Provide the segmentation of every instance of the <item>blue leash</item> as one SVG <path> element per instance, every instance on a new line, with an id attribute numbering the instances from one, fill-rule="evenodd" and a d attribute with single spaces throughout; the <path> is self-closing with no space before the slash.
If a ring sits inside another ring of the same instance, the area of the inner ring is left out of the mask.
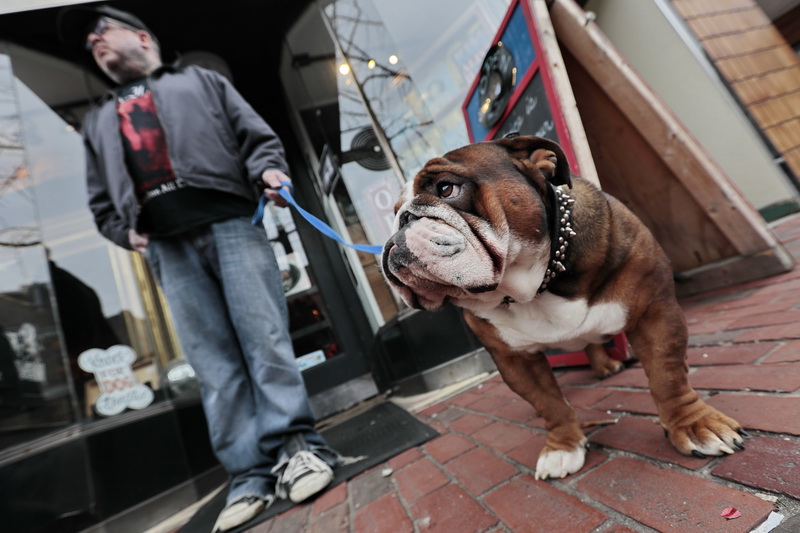
<path id="1" fill-rule="evenodd" d="M 382 253 L 383 246 L 377 245 L 370 245 L 352 244 L 347 242 L 335 231 L 325 223 L 299 206 L 289 191 L 281 187 L 278 193 L 291 205 L 313 226 L 324 235 L 344 245 L 362 252 L 378 255 Z M 266 196 L 262 194 L 256 211 L 251 221 L 252 225 L 259 225 L 262 221 L 268 200 Z M 291 183 L 282 180 L 281 185 L 287 186 L 293 190 Z"/>

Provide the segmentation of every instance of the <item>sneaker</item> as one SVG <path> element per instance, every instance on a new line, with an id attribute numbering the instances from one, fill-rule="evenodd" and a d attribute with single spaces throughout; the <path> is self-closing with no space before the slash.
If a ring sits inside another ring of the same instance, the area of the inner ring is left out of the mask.
<path id="1" fill-rule="evenodd" d="M 310 451 L 302 450 L 292 456 L 281 473 L 277 483 L 276 491 L 279 497 L 288 497 L 293 503 L 299 503 L 318 493 L 332 482 L 334 476 L 330 466 Z"/>
<path id="2" fill-rule="evenodd" d="M 262 499 L 256 496 L 246 496 L 227 505 L 220 514 L 212 530 L 214 532 L 223 532 L 234 528 L 252 519 L 271 503 L 274 497 L 270 496 L 267 500 Z"/>

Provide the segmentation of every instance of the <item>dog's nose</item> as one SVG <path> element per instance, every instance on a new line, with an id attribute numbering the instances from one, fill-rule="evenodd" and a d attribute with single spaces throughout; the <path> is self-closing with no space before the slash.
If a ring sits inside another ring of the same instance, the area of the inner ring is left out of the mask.
<path id="1" fill-rule="evenodd" d="M 414 221 L 420 218 L 408 211 L 404 211 L 404 212 L 400 214 L 399 221 L 399 228 L 402 228 Z"/>

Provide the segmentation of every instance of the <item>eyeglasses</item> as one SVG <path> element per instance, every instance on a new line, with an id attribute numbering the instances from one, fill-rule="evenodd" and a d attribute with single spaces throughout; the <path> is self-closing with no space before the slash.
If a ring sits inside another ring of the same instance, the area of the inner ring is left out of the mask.
<path id="1" fill-rule="evenodd" d="M 101 36 L 110 29 L 117 27 L 137 32 L 141 29 L 117 20 L 104 17 L 100 17 L 94 24 L 90 24 L 87 29 L 85 46 L 87 51 L 92 51 L 92 43 L 89 37 L 94 34 L 95 35 Z"/>

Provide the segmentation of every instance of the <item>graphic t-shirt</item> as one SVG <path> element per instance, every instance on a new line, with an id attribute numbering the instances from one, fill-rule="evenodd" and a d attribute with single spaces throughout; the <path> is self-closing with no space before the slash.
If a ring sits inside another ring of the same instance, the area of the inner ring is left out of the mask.
<path id="1" fill-rule="evenodd" d="M 233 194 L 214 190 L 189 187 L 175 173 L 169 158 L 165 132 L 159 120 L 147 79 L 143 78 L 121 87 L 118 92 L 117 108 L 127 167 L 132 178 L 138 199 L 142 207 L 136 230 L 154 237 L 164 237 L 178 234 L 204 224 L 235 217 L 252 215 L 255 205 L 252 201 Z"/>

